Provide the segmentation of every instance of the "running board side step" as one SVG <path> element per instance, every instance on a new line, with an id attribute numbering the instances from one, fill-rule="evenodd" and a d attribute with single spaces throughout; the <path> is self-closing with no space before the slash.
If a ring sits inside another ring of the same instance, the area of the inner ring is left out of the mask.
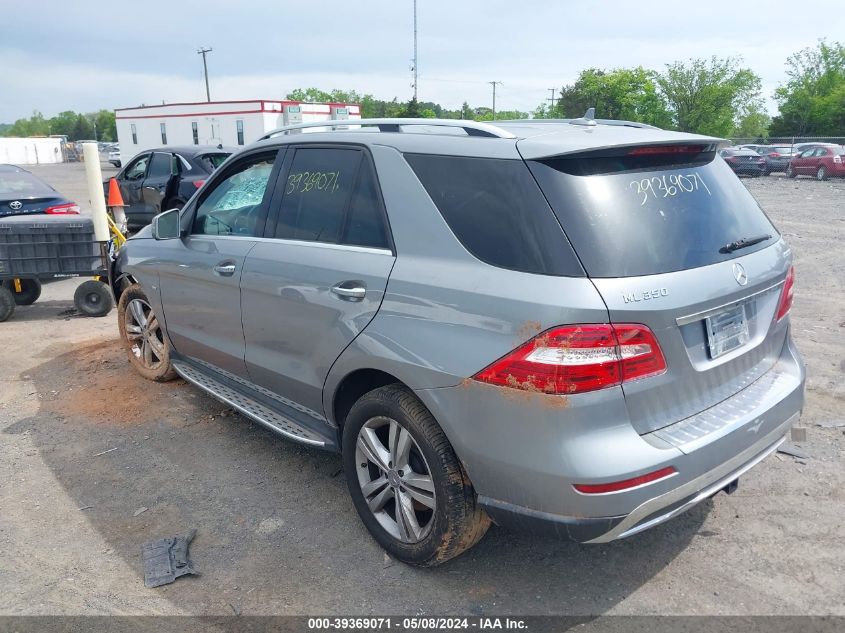
<path id="1" fill-rule="evenodd" d="M 212 396 L 237 410 L 244 415 L 283 436 L 301 443 L 321 447 L 326 447 L 326 441 L 316 433 L 285 416 L 215 379 L 186 363 L 178 362 L 173 362 L 173 368 L 183 379 L 200 388 Z"/>

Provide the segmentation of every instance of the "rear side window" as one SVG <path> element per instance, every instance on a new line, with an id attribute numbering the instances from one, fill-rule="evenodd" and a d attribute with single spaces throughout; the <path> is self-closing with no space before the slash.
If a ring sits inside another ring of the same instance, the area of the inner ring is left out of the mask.
<path id="1" fill-rule="evenodd" d="M 334 243 L 377 248 L 389 248 L 388 232 L 379 191 L 373 170 L 363 151 L 356 149 L 326 148 L 299 148 L 296 152 L 284 184 L 284 194 L 275 231 L 275 238 Z"/>
<path id="2" fill-rule="evenodd" d="M 452 231 L 465 248 L 475 257 L 493 266 L 525 272 L 566 276 L 583 276 L 583 272 L 558 222 L 524 162 L 520 160 L 493 159 L 412 154 L 405 154 L 406 158 Z"/>
<path id="3" fill-rule="evenodd" d="M 608 157 L 565 157 L 528 161 L 530 167 L 566 232 L 588 275 L 595 277 L 620 277 L 650 275 L 700 267 L 748 254 L 767 247 L 778 239 L 778 233 L 755 200 L 723 160 L 713 160 L 715 152 L 711 151 L 680 157 L 654 155 L 647 165 L 635 155 Z M 733 241 L 770 236 L 750 248 L 725 253 L 724 247 Z M 596 168 L 596 161 L 604 168 Z"/>

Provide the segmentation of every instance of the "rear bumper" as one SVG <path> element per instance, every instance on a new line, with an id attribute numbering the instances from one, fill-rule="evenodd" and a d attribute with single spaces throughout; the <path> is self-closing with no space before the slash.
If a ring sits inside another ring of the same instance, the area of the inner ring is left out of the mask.
<path id="1" fill-rule="evenodd" d="M 805 373 L 803 363 L 789 336 L 778 360 L 769 372 L 737 394 L 694 417 L 640 437 L 630 425 L 622 395 L 610 389 L 580 395 L 556 404 L 543 394 L 526 394 L 475 383 L 417 392 L 439 420 L 468 471 L 483 506 L 494 521 L 505 526 L 572 539 L 581 542 L 601 543 L 625 537 L 673 518 L 726 487 L 774 451 L 797 420 L 802 409 Z M 574 483 L 592 484 L 619 481 L 667 467 L 675 467 L 676 475 L 623 491 L 599 494 L 581 494 L 572 487 Z M 702 432 L 718 418 L 725 422 L 715 431 Z"/>

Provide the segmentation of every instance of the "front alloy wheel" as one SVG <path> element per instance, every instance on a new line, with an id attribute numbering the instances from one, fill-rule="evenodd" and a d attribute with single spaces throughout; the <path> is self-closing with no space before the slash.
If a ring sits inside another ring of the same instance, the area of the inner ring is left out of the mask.
<path id="1" fill-rule="evenodd" d="M 360 429 L 356 446 L 356 462 L 358 466 L 358 481 L 369 508 L 381 526 L 393 537 L 405 543 L 417 543 L 427 535 L 433 523 L 436 501 L 431 471 L 419 447 L 408 431 L 395 420 L 385 417 L 377 417 L 370 420 Z"/>
<path id="2" fill-rule="evenodd" d="M 169 345 L 161 325 L 146 295 L 138 284 L 132 284 L 122 292 L 118 305 L 118 323 L 120 332 L 129 360 L 139 373 L 147 379 L 161 382 L 174 378 L 176 374 L 171 365 Z"/>

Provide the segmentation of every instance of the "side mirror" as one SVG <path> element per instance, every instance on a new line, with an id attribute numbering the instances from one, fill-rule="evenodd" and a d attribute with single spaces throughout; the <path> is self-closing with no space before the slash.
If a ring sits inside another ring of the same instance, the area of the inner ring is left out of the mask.
<path id="1" fill-rule="evenodd" d="M 177 239 L 181 237 L 180 210 L 175 208 L 163 212 L 155 216 L 152 221 L 152 234 L 155 240 L 162 240 Z"/>

